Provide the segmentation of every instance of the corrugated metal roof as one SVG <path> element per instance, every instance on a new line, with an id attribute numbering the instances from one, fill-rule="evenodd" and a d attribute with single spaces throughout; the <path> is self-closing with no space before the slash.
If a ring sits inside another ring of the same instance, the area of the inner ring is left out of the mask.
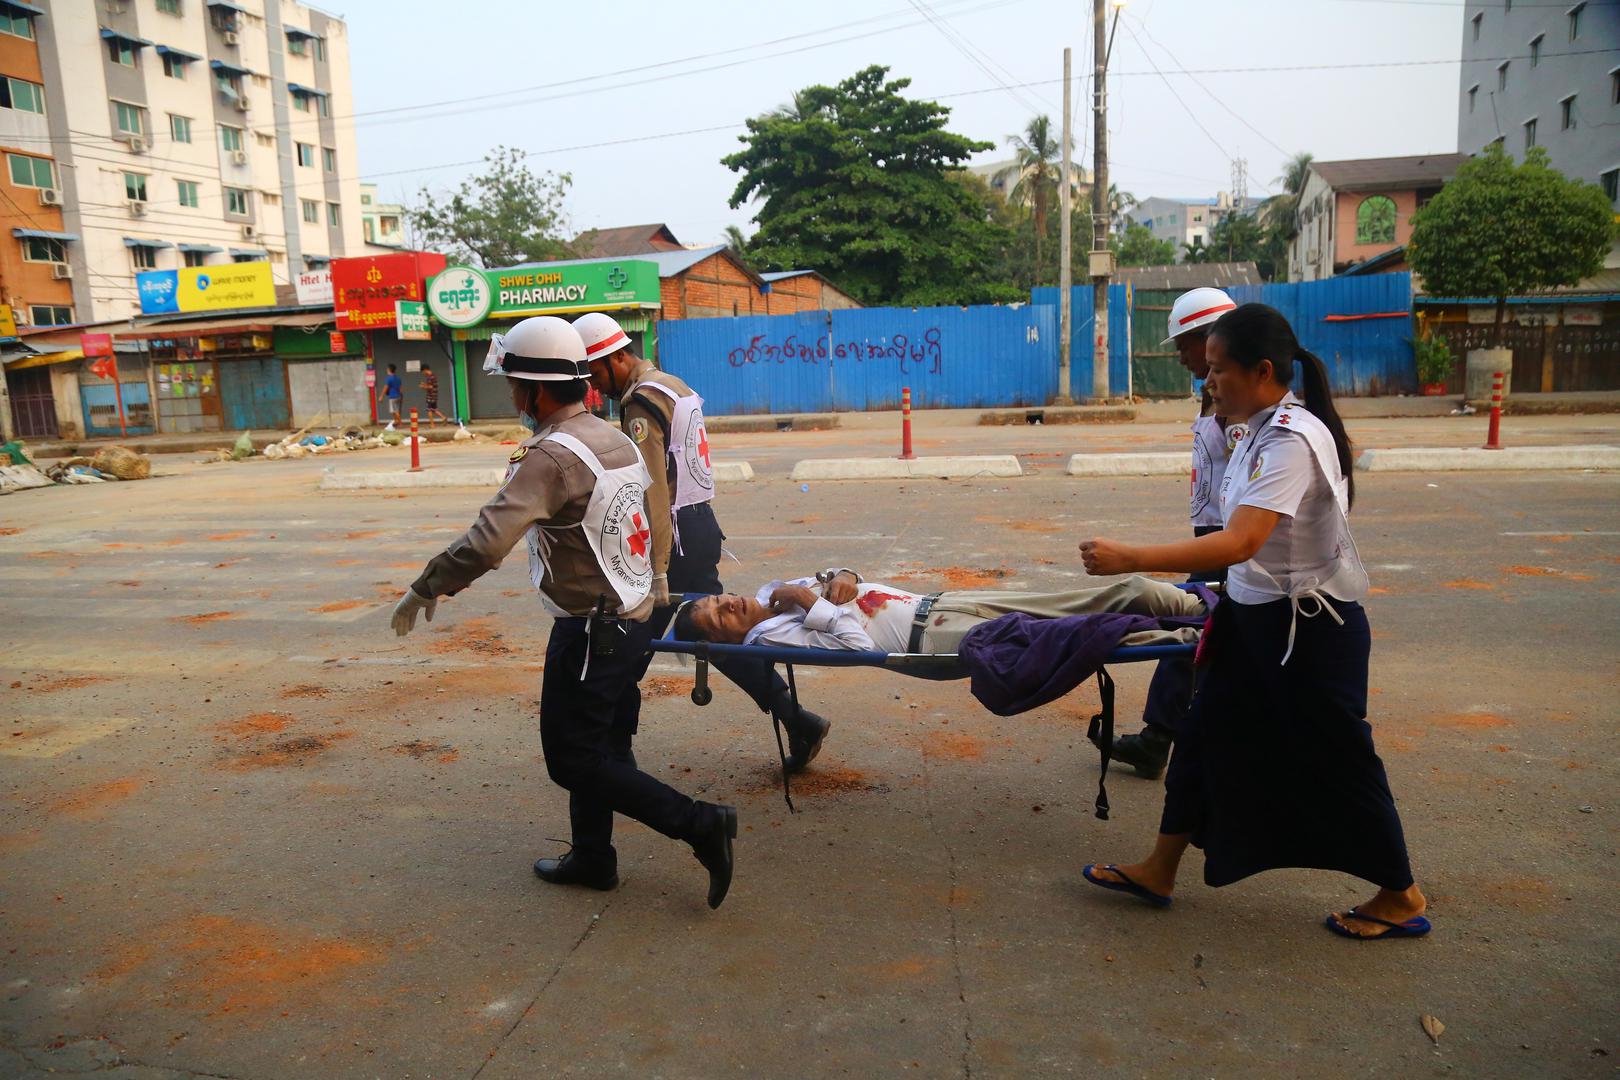
<path id="1" fill-rule="evenodd" d="M 1468 155 L 1457 153 L 1443 153 L 1414 156 L 1311 162 L 1310 169 L 1322 177 L 1334 190 L 1364 190 L 1438 184 L 1453 177 L 1460 166 L 1468 160 Z"/>
<path id="2" fill-rule="evenodd" d="M 629 261 L 644 261 L 656 264 L 660 278 L 674 277 L 702 261 L 718 253 L 725 253 L 731 251 L 725 244 L 696 249 L 682 249 L 674 251 L 654 251 L 619 257 L 584 258 L 520 264 L 516 266 L 499 268 L 503 270 L 568 266 Z M 758 281 L 764 281 L 758 274 L 749 269 L 732 254 L 728 256 L 733 262 Z"/>
<path id="3" fill-rule="evenodd" d="M 759 275 L 765 282 L 770 282 L 817 273 L 813 270 L 791 270 L 787 271 L 762 273 Z"/>
<path id="4" fill-rule="evenodd" d="M 226 313 L 209 318 L 192 317 L 186 320 L 167 323 L 150 323 L 128 331 L 115 331 L 114 336 L 119 339 L 144 340 L 235 334 L 266 331 L 279 327 L 311 327 L 333 322 L 334 317 L 331 310 L 323 311 L 260 314 Z"/>
<path id="5" fill-rule="evenodd" d="M 586 258 L 610 258 L 677 249 L 682 246 L 665 223 L 644 224 L 586 230 L 574 239 L 574 247 Z"/>
<path id="6" fill-rule="evenodd" d="M 1209 263 L 1186 263 L 1141 267 L 1121 267 L 1115 270 L 1114 279 L 1115 284 L 1131 284 L 1135 289 L 1184 290 L 1202 286 L 1225 287 L 1234 285 L 1261 284 L 1262 278 L 1255 263 L 1251 261 Z"/>

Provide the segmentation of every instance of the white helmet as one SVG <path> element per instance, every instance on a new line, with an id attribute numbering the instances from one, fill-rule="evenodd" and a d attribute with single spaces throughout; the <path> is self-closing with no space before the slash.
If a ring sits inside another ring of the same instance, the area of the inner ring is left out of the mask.
<path id="1" fill-rule="evenodd" d="M 630 339 L 615 319 L 603 312 L 589 312 L 576 319 L 572 325 L 584 342 L 587 361 L 605 360 L 609 355 L 631 344 Z"/>
<path id="2" fill-rule="evenodd" d="M 1226 312 L 1238 306 L 1223 290 L 1211 287 L 1199 287 L 1184 293 L 1175 300 L 1169 316 L 1168 336 L 1160 345 L 1169 345 L 1179 336 L 1188 331 L 1209 325 Z"/>
<path id="3" fill-rule="evenodd" d="M 485 373 L 538 381 L 562 381 L 589 378 L 584 345 L 579 335 L 567 321 L 555 316 L 538 316 L 522 320 L 505 333 L 492 335 L 484 366 Z"/>

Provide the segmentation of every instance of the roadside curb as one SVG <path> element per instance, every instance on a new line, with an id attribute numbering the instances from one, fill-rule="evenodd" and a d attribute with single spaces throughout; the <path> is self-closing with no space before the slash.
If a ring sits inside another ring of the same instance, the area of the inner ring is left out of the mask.
<path id="1" fill-rule="evenodd" d="M 925 457 L 906 460 L 896 458 L 812 459 L 799 461 L 792 470 L 791 479 L 795 481 L 852 479 L 964 479 L 978 477 L 1019 477 L 1024 473 L 1015 455 Z"/>
<path id="2" fill-rule="evenodd" d="M 337 472 L 325 472 L 316 487 L 321 491 L 388 490 L 423 488 L 472 487 L 495 488 L 505 480 L 506 468 L 445 468 L 429 467 L 420 472 L 380 470 Z M 716 481 L 722 483 L 751 482 L 754 478 L 754 472 L 749 462 L 716 462 L 713 468 Z"/>
<path id="3" fill-rule="evenodd" d="M 720 434 L 737 433 L 774 433 L 790 431 L 816 431 L 836 429 L 843 425 L 839 414 L 823 413 L 819 414 L 718 415 L 705 417 L 705 425 L 709 431 Z"/>
<path id="4" fill-rule="evenodd" d="M 1358 456 L 1356 466 L 1359 471 L 1380 472 L 1470 471 L 1547 471 L 1620 470 L 1620 447 L 1595 445 L 1579 446 L 1529 446 L 1487 451 L 1482 449 L 1408 448 L 1367 449 Z"/>
<path id="5" fill-rule="evenodd" d="M 1185 475 L 1191 472 L 1191 454 L 1178 452 L 1137 452 L 1133 453 L 1081 453 L 1071 456 L 1066 472 L 1072 476 L 1140 476 Z"/>
<path id="6" fill-rule="evenodd" d="M 1036 406 L 1022 409 L 993 409 L 982 412 L 977 420 L 978 426 L 1041 425 L 1115 423 L 1130 423 L 1137 418 L 1137 410 L 1126 406 Z"/>

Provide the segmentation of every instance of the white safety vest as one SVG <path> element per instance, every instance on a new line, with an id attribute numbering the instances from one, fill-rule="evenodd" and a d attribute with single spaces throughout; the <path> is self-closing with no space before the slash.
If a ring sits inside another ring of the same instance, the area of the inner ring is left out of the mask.
<path id="1" fill-rule="evenodd" d="M 1233 568 L 1226 585 L 1229 596 L 1238 602 L 1263 602 L 1274 597 L 1261 595 L 1245 599 L 1242 576 L 1252 575 L 1288 599 L 1293 612 L 1284 664 L 1292 652 L 1295 622 L 1301 613 L 1310 618 L 1326 612 L 1336 621 L 1342 622 L 1330 600 L 1353 602 L 1367 597 L 1370 583 L 1349 527 L 1349 484 L 1341 469 L 1333 437 L 1325 425 L 1290 393 L 1269 417 L 1262 417 L 1259 428 L 1250 427 L 1250 437 L 1241 440 L 1233 451 L 1222 482 L 1223 517 L 1228 521 L 1241 504 L 1252 461 L 1283 439 L 1305 437 L 1313 459 L 1332 492 L 1337 513 L 1333 535 L 1316 544 L 1312 559 L 1288 567 L 1278 575 L 1268 570 L 1255 557 Z"/>
<path id="2" fill-rule="evenodd" d="M 675 489 L 671 494 L 671 514 L 686 506 L 711 501 L 714 495 L 714 476 L 700 396 L 694 392 L 684 397 L 666 385 L 647 378 L 636 389 L 650 388 L 665 394 L 674 404 L 666 448 L 674 463 Z"/>
<path id="3" fill-rule="evenodd" d="M 1229 453 L 1228 436 L 1215 415 L 1200 416 L 1193 422 L 1193 458 L 1190 493 L 1190 522 L 1196 527 L 1211 526 L 1220 527 L 1223 523 L 1219 495 Z"/>
<path id="4" fill-rule="evenodd" d="M 618 612 L 628 612 L 639 606 L 650 594 L 652 583 L 652 535 L 645 504 L 645 492 L 651 481 L 638 453 L 634 464 L 614 469 L 605 469 L 599 459 L 582 441 L 567 432 L 554 431 L 540 441 L 555 441 L 575 454 L 596 476 L 596 484 L 582 521 L 573 526 L 543 526 L 533 523 L 527 532 L 531 581 L 541 595 L 545 610 L 557 617 L 573 616 L 556 605 L 545 592 L 545 582 L 550 574 L 551 531 L 562 528 L 581 528 L 604 576 L 611 583 L 619 601 Z"/>

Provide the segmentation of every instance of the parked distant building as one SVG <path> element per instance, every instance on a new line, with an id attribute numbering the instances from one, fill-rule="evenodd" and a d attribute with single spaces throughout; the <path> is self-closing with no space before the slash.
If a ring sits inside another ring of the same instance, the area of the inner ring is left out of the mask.
<path id="1" fill-rule="evenodd" d="M 692 249 L 678 241 L 668 226 L 662 223 L 585 230 L 572 243 L 579 257 L 583 259 L 610 258 L 687 249 Z"/>
<path id="2" fill-rule="evenodd" d="M 187 0 L 109 0 L 100 3 L 0 4 L 0 58 L 7 92 L 0 99 L 0 143 L 15 206 L 7 205 L 7 260 L 41 265 L 72 294 L 46 287 L 36 271 L 5 276 L 19 319 L 63 323 L 127 317 L 139 311 L 135 276 L 144 270 L 268 260 L 277 283 L 290 283 L 290 269 L 318 266 L 361 247 L 358 165 L 352 121 L 347 28 L 343 21 L 293 0 L 244 0 L 234 3 Z"/>
<path id="3" fill-rule="evenodd" d="M 360 183 L 362 233 L 365 243 L 376 246 L 397 249 L 405 247 L 405 241 L 403 225 L 405 209 L 402 204 L 381 202 L 378 196 L 378 186 L 373 183 Z"/>
<path id="4" fill-rule="evenodd" d="M 1151 197 L 1128 208 L 1124 214 L 1127 223 L 1143 225 L 1158 240 L 1175 244 L 1177 262 L 1185 258 L 1186 247 L 1208 242 L 1213 227 L 1236 209 L 1231 194 L 1220 191 L 1214 199 L 1182 199 Z M 1259 207 L 1261 200 L 1250 198 L 1242 210 L 1253 211 Z"/>
<path id="5" fill-rule="evenodd" d="M 1620 96 L 1620 4 L 1594 1 L 1565 4 L 1504 3 L 1500 0 L 1467 0 L 1464 11 L 1457 148 L 1471 155 L 1498 141 L 1511 156 L 1520 157 L 1529 146 L 1545 147 L 1552 165 L 1568 176 L 1600 183 L 1617 211 L 1620 204 Z"/>
<path id="6" fill-rule="evenodd" d="M 1310 163 L 1297 208 L 1297 234 L 1289 246 L 1288 280 L 1292 282 L 1317 280 L 1338 274 L 1371 259 L 1380 259 L 1386 272 L 1402 268 L 1383 257 L 1393 249 L 1404 247 L 1410 236 L 1412 214 L 1436 194 L 1467 157 L 1459 153 Z"/>
<path id="7" fill-rule="evenodd" d="M 984 179 L 991 190 L 1006 200 L 1011 198 L 1012 193 L 1021 179 L 1033 170 L 1033 166 L 1023 166 L 1016 158 L 978 165 L 968 166 L 965 170 Z M 1071 162 L 1070 171 L 1071 191 L 1076 201 L 1075 208 L 1077 213 L 1088 211 L 1092 187 L 1090 175 L 1080 164 Z"/>

